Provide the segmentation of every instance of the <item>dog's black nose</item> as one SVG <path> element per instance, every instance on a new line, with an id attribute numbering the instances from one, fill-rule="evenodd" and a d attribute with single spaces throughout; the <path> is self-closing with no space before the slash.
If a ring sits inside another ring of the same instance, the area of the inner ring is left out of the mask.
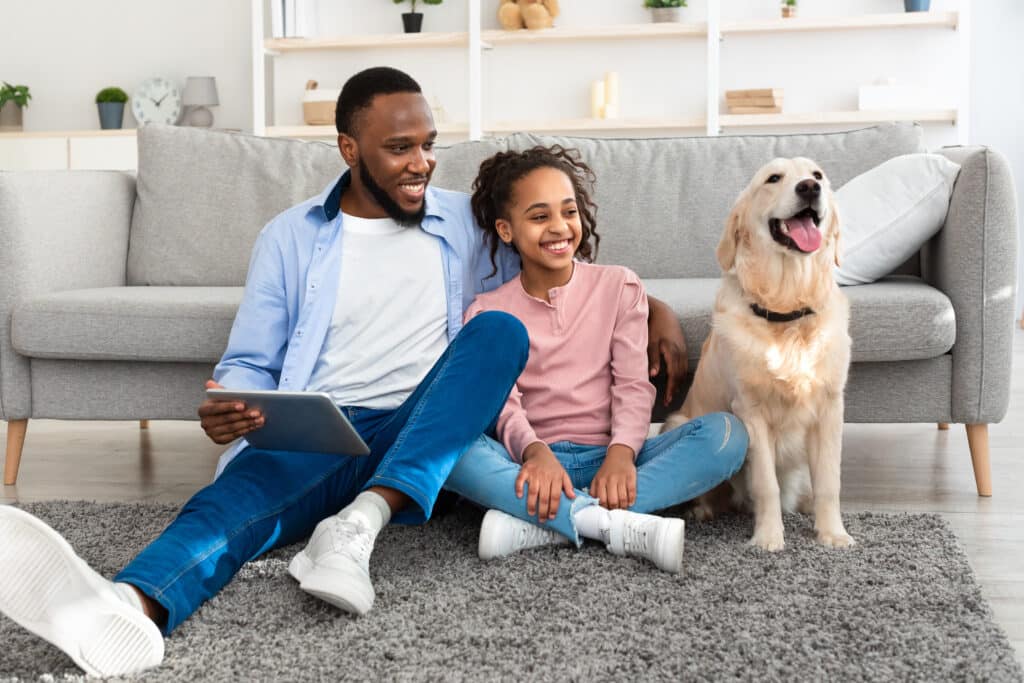
<path id="1" fill-rule="evenodd" d="M 795 191 L 798 196 L 808 201 L 816 199 L 820 196 L 821 190 L 821 185 L 815 180 L 811 179 L 807 179 L 799 182 L 796 186 Z"/>

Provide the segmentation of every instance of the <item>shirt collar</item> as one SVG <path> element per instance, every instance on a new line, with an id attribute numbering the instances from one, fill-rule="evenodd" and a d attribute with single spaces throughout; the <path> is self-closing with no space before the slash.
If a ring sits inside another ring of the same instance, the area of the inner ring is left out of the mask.
<path id="1" fill-rule="evenodd" d="M 314 199 L 310 211 L 319 210 L 326 222 L 331 222 L 336 218 L 340 210 L 340 201 L 342 193 L 351 185 L 352 170 L 346 170 L 340 177 L 333 181 L 318 195 Z M 436 190 L 428 184 L 425 193 L 426 211 L 425 216 L 433 217 L 444 221 L 448 216 L 447 207 Z"/>

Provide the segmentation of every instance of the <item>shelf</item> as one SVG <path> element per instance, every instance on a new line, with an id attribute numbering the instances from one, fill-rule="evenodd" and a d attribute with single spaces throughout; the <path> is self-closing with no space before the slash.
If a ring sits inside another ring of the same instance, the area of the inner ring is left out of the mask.
<path id="1" fill-rule="evenodd" d="M 934 27 L 957 29 L 959 21 L 959 12 L 910 12 L 883 14 L 871 14 L 843 17 L 808 17 L 780 18 L 768 20 L 723 22 L 721 29 L 722 35 L 785 32 L 848 30 L 883 28 L 899 28 Z"/>
<path id="2" fill-rule="evenodd" d="M 467 32 L 443 33 L 431 33 L 412 33 L 355 35 L 326 38 L 272 38 L 263 40 L 265 51 L 276 53 L 299 51 L 324 50 L 357 49 L 380 47 L 455 47 L 468 45 L 468 36 Z"/>
<path id="3" fill-rule="evenodd" d="M 136 129 L 131 129 L 113 129 L 105 130 L 99 129 L 68 131 L 0 131 L 0 138 L 27 138 L 82 137 L 105 137 L 136 136 Z"/>
<path id="4" fill-rule="evenodd" d="M 501 30 L 482 31 L 482 42 L 494 45 L 545 42 L 565 42 L 585 40 L 665 38 L 674 37 L 702 37 L 707 35 L 707 25 L 703 23 L 651 23 L 565 28 L 554 28 L 534 31 L 526 30 L 509 31 Z"/>
<path id="5" fill-rule="evenodd" d="M 561 120 L 528 122 L 522 121 L 484 123 L 483 128 L 486 132 L 493 133 L 533 132 L 538 133 L 563 132 L 585 132 L 672 129 L 704 128 L 705 122 L 704 118 L 675 119 L 594 119 L 584 118 Z"/>
<path id="6" fill-rule="evenodd" d="M 265 137 L 313 138 L 337 138 L 338 134 L 335 125 L 320 125 L 314 126 L 298 125 L 290 126 L 271 126 L 266 128 Z M 468 133 L 468 125 L 455 123 L 453 124 L 441 124 L 437 126 L 439 135 L 464 135 Z"/>
<path id="7" fill-rule="evenodd" d="M 750 114 L 736 115 L 724 114 L 720 115 L 719 122 L 721 127 L 807 125 L 823 125 L 857 123 L 880 123 L 893 121 L 942 122 L 955 124 L 957 120 L 957 113 L 955 109 L 942 109 L 940 110 L 890 110 L 868 111 L 806 112 L 771 114 Z"/>

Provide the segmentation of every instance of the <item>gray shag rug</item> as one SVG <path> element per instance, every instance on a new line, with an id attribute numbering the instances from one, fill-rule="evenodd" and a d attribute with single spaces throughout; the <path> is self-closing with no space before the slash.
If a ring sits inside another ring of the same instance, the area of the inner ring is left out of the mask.
<path id="1" fill-rule="evenodd" d="M 808 518 L 786 517 L 787 548 L 772 555 L 746 546 L 753 522 L 747 517 L 730 517 L 707 523 L 688 522 L 684 573 L 673 577 L 637 560 L 613 557 L 598 545 L 537 549 L 499 562 L 483 563 L 475 555 L 481 511 L 464 505 L 422 527 L 389 527 L 378 539 L 370 564 L 378 601 L 366 617 L 355 619 L 303 593 L 285 569 L 297 546 L 277 550 L 247 565 L 227 588 L 190 618 L 167 641 L 164 665 L 138 677 L 143 680 L 707 680 L 1023 680 L 1004 632 L 997 626 L 953 532 L 935 515 L 846 514 L 847 528 L 860 544 L 843 552 L 817 546 Z M 63 501 L 22 505 L 58 529 L 99 572 L 110 577 L 172 520 L 178 508 L 170 505 L 84 503 Z M 0 616 L 0 680 L 67 680 L 82 674 L 64 654 Z"/>

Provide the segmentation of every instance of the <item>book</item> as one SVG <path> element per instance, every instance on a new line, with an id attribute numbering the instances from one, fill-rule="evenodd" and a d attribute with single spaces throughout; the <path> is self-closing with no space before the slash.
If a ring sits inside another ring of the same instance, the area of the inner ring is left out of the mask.
<path id="1" fill-rule="evenodd" d="M 726 90 L 726 99 L 756 97 L 782 97 L 784 92 L 782 88 L 776 89 L 769 88 L 765 89 L 728 90 Z"/>
<path id="2" fill-rule="evenodd" d="M 731 106 L 769 106 L 767 107 L 781 106 L 784 98 L 780 97 L 754 97 L 732 98 L 727 98 L 727 103 Z"/>
<path id="3" fill-rule="evenodd" d="M 728 109 L 730 114 L 769 114 L 773 113 L 777 114 L 782 112 L 782 107 L 780 106 L 771 107 L 753 106 L 737 106 L 729 105 Z"/>

